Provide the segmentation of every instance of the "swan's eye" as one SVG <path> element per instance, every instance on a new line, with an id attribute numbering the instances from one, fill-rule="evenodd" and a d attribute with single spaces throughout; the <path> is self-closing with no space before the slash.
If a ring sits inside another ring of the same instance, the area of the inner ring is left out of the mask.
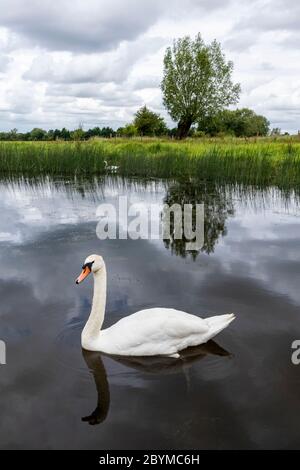
<path id="1" fill-rule="evenodd" d="M 92 266 L 94 263 L 94 261 L 87 263 L 82 266 L 82 268 L 83 270 L 87 268 L 91 271 L 92 270 Z"/>

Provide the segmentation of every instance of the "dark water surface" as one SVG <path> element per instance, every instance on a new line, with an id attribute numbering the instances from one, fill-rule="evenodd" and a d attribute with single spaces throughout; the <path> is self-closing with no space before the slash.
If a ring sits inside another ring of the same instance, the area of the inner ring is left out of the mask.
<path id="1" fill-rule="evenodd" d="M 259 191 L 174 183 L 134 183 L 117 179 L 94 182 L 1 182 L 0 187 L 0 338 L 7 344 L 7 365 L 0 365 L 0 448 L 81 448 L 85 449 L 144 448 L 160 449 L 193 448 L 300 448 L 299 418 L 300 414 L 300 367 L 291 363 L 291 343 L 300 337 L 300 208 L 295 196 L 282 194 L 274 189 Z M 78 287 L 74 281 L 86 256 L 95 252 L 103 255 L 108 269 L 108 299 L 104 327 L 139 309 L 160 306 L 177 308 L 202 316 L 234 312 L 238 318 L 212 342 L 192 351 L 181 360 L 118 360 L 95 353 L 83 352 L 80 345 L 80 334 L 90 311 L 92 291 L 91 278 Z M 156 202 L 205 202 L 205 243 L 200 253 L 193 257 L 185 252 L 185 245 L 176 241 L 165 243 L 159 240 L 99 240 L 96 236 L 96 208 L 102 201 L 116 203 L 119 194 L 128 194 L 132 201 L 147 205 Z"/>

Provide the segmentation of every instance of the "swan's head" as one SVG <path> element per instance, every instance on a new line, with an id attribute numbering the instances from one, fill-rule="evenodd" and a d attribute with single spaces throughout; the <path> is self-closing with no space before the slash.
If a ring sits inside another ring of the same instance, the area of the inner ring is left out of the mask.
<path id="1" fill-rule="evenodd" d="M 90 273 L 96 273 L 104 267 L 104 263 L 103 258 L 99 255 L 95 255 L 95 254 L 87 257 L 82 267 L 82 271 L 78 278 L 76 280 L 76 284 L 78 284 L 82 282 Z"/>

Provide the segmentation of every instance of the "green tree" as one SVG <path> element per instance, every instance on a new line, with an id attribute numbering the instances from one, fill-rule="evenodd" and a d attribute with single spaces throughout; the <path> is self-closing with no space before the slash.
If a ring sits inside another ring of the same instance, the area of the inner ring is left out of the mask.
<path id="1" fill-rule="evenodd" d="M 70 136 L 72 140 L 76 141 L 80 141 L 84 140 L 84 131 L 81 129 L 76 129 L 70 133 Z"/>
<path id="2" fill-rule="evenodd" d="M 10 132 L 9 135 L 10 133 L 10 140 L 17 140 L 18 138 L 18 132 L 17 128 L 13 128 Z"/>
<path id="3" fill-rule="evenodd" d="M 269 132 L 269 121 L 264 116 L 258 115 L 252 110 L 247 108 L 241 108 L 243 109 L 229 110 L 224 110 L 210 117 L 206 117 L 199 122 L 198 130 L 203 131 L 208 134 L 214 136 L 220 133 L 222 133 L 239 137 L 243 136 L 247 137 L 256 136 L 266 136 Z"/>
<path id="4" fill-rule="evenodd" d="M 80 141 L 84 140 L 85 136 L 85 133 L 83 129 L 83 124 L 81 123 L 79 123 L 78 128 L 71 132 L 70 137 L 75 141 Z"/>
<path id="5" fill-rule="evenodd" d="M 118 131 L 121 135 L 121 136 L 128 137 L 133 137 L 137 135 L 138 135 L 138 131 L 135 125 L 133 124 L 126 124 L 123 128 L 119 128 Z"/>
<path id="6" fill-rule="evenodd" d="M 33 140 L 44 140 L 46 138 L 47 134 L 48 133 L 44 130 L 39 128 L 34 128 L 30 133 L 30 139 Z"/>
<path id="7" fill-rule="evenodd" d="M 160 115 L 154 112 L 149 110 L 146 105 L 142 106 L 135 114 L 135 118 L 133 123 L 137 129 L 139 134 L 147 136 L 164 135 L 168 134 L 168 130 L 164 120 Z"/>
<path id="8" fill-rule="evenodd" d="M 51 129 L 49 131 L 48 129 L 47 136 L 47 140 L 52 140 L 50 141 L 54 140 L 54 131 L 55 130 Z"/>
<path id="9" fill-rule="evenodd" d="M 62 139 L 65 140 L 69 140 L 71 136 L 71 132 L 65 128 L 61 128 L 63 129 L 60 132 L 58 129 L 58 133 L 57 137 Z M 56 131 L 55 132 L 56 134 Z"/>
<path id="10" fill-rule="evenodd" d="M 187 136 L 191 126 L 206 116 L 212 116 L 217 112 L 238 101 L 241 86 L 232 82 L 233 63 L 226 60 L 219 43 L 215 40 L 207 46 L 198 33 L 194 41 L 188 36 L 175 40 L 172 47 L 167 48 L 164 59 L 164 73 L 161 87 L 163 94 L 163 102 L 173 120 L 178 122 L 177 137 L 182 138 Z"/>
<path id="11" fill-rule="evenodd" d="M 111 127 L 103 127 L 101 131 L 101 136 L 107 138 L 114 137 L 116 133 L 115 132 Z"/>
<path id="12" fill-rule="evenodd" d="M 280 136 L 281 134 L 281 129 L 277 127 L 278 128 L 273 128 L 271 132 L 271 136 Z"/>

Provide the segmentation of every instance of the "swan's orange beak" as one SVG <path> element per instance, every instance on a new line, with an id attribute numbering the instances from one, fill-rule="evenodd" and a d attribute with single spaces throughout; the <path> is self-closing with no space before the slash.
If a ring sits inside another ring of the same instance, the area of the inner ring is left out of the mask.
<path id="1" fill-rule="evenodd" d="M 91 269 L 87 266 L 85 266 L 82 271 L 78 278 L 76 280 L 76 284 L 79 284 L 80 283 L 91 273 Z"/>

